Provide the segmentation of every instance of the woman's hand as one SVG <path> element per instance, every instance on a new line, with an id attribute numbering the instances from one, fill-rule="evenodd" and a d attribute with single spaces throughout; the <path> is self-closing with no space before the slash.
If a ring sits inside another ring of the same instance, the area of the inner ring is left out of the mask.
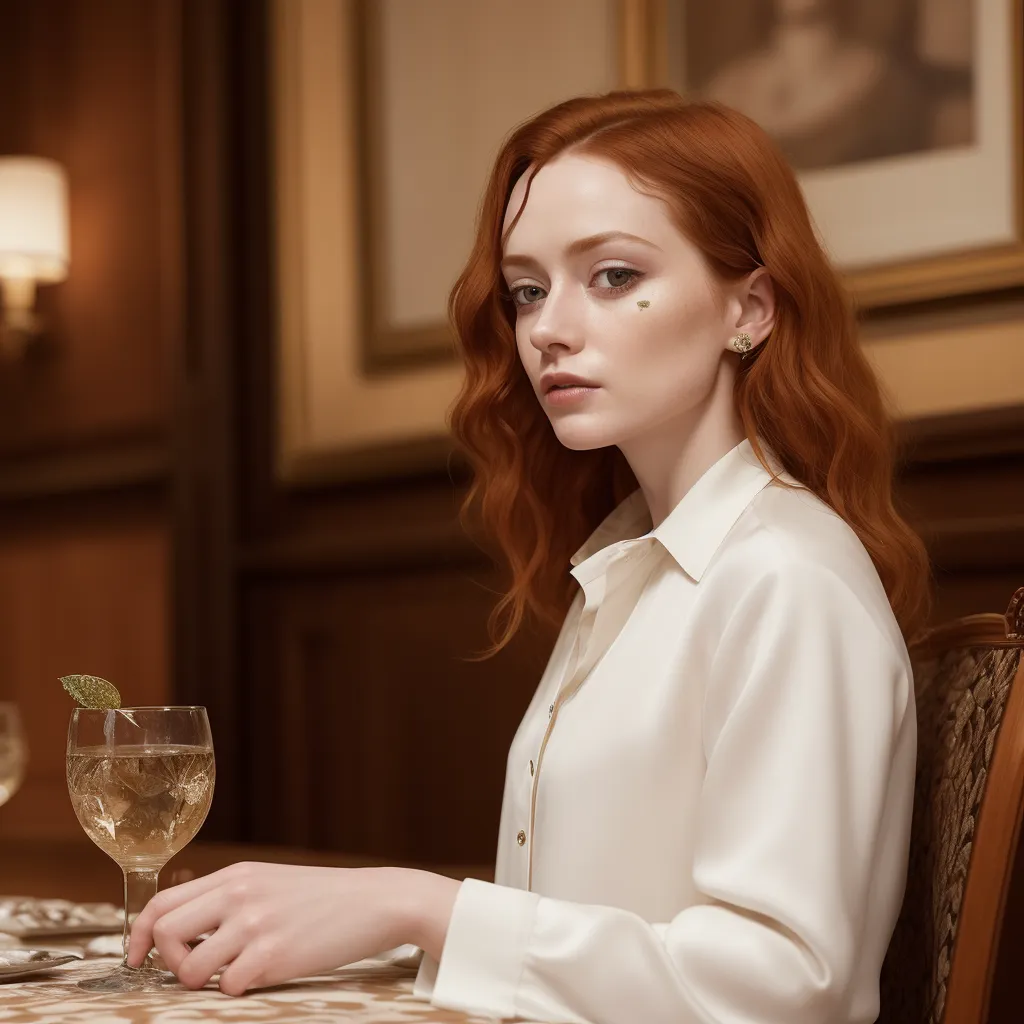
<path id="1" fill-rule="evenodd" d="M 405 943 L 415 943 L 439 959 L 460 882 L 425 871 L 390 867 L 349 869 L 253 863 L 240 863 L 157 893 L 132 925 L 128 963 L 138 967 L 154 944 L 168 966 L 188 988 L 200 988 L 222 968 L 219 985 L 226 994 L 240 995 L 250 988 L 278 984 L 292 978 L 321 973 Z M 187 942 L 211 930 L 215 934 L 191 949 Z"/>

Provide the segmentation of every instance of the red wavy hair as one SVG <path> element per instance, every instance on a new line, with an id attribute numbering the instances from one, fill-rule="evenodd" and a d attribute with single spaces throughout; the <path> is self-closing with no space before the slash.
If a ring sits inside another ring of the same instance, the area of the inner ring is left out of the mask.
<path id="1" fill-rule="evenodd" d="M 475 474 L 459 516 L 466 529 L 497 543 L 512 580 L 489 618 L 490 656 L 505 647 L 530 613 L 552 627 L 562 622 L 577 586 L 567 562 L 600 521 L 639 484 L 617 447 L 575 452 L 559 443 L 518 358 L 514 314 L 500 270 L 503 245 L 502 226 L 513 185 L 530 166 L 539 167 L 566 151 L 613 160 L 638 189 L 666 200 L 677 225 L 723 279 L 737 279 L 764 265 L 774 284 L 777 312 L 771 336 L 741 364 L 734 396 L 748 437 L 763 463 L 762 439 L 787 470 L 834 509 L 855 531 L 872 558 L 904 635 L 909 638 L 925 621 L 930 598 L 930 564 L 922 542 L 895 510 L 892 495 L 894 441 L 878 383 L 860 348 L 851 303 L 817 239 L 796 178 L 770 138 L 751 118 L 717 104 L 687 101 L 671 89 L 648 89 L 574 98 L 546 110 L 513 130 L 498 153 L 482 202 L 473 250 L 449 297 L 448 310 L 466 369 L 463 385 L 448 415 L 449 426 Z"/>

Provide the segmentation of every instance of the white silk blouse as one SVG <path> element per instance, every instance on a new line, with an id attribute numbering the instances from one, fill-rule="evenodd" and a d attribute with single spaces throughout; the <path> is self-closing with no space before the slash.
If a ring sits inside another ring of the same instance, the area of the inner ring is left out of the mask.
<path id="1" fill-rule="evenodd" d="M 879 971 L 904 897 L 916 757 L 916 723 L 911 669 L 905 645 L 873 563 L 850 526 L 786 473 L 774 482 L 745 440 L 712 466 L 655 530 L 640 489 L 615 508 L 570 561 L 580 587 L 508 755 L 494 884 L 466 878 L 459 890 L 440 962 L 423 954 L 414 991 L 435 1006 L 503 1018 L 598 1024 L 868 1024 L 879 1012 Z"/>

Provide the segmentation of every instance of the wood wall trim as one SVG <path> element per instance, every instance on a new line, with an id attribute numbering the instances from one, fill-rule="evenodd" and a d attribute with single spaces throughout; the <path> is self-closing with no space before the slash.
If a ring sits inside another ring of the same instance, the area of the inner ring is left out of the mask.
<path id="1" fill-rule="evenodd" d="M 946 571 L 966 569 L 990 569 L 1013 566 L 1024 566 L 1024 514 L 1006 514 L 1000 516 L 962 517 L 938 520 L 924 519 L 914 524 L 929 550 L 933 562 Z"/>
<path id="2" fill-rule="evenodd" d="M 931 417 L 898 423 L 896 431 L 901 463 L 908 465 L 920 465 L 933 462 L 961 460 L 1005 454 L 1024 453 L 1024 405 L 986 409 Z"/>
<path id="3" fill-rule="evenodd" d="M 415 509 L 417 497 L 397 492 L 394 501 L 408 500 L 414 507 L 409 519 L 394 521 L 388 525 L 362 523 L 359 527 L 325 531 L 274 533 L 247 541 L 237 552 L 236 567 L 247 576 L 310 575 L 357 571 L 375 567 L 485 564 L 488 556 L 466 536 L 456 519 L 422 521 Z M 899 424 L 897 434 L 904 474 L 919 474 L 941 464 L 1024 452 L 1024 406 L 945 416 Z M 927 518 L 917 524 L 937 563 L 948 569 L 967 563 L 974 565 L 999 565 L 1011 560 L 1024 562 L 1024 512 L 994 510 L 991 515 Z M 454 480 L 438 472 L 436 479 L 437 488 L 451 488 Z M 321 489 L 326 493 L 337 492 L 339 501 L 343 500 L 341 485 Z M 451 464 L 462 469 L 462 460 L 450 449 Z"/>
<path id="4" fill-rule="evenodd" d="M 0 500 L 6 501 L 105 490 L 161 482 L 168 478 L 171 469 L 166 440 L 154 437 L 115 439 L 80 450 L 63 451 L 2 459 L 0 477 Z M 1024 407 L 1011 407 L 944 416 L 899 425 L 898 434 L 904 464 L 910 466 L 1024 451 Z M 240 555 L 239 566 L 247 570 L 275 570 L 292 561 L 305 566 L 320 556 L 335 566 L 367 560 L 359 555 L 366 543 L 382 555 L 396 547 L 409 547 L 409 532 L 405 530 L 390 537 L 326 538 L 320 543 L 299 539 L 253 547 Z M 1024 513 L 983 518 L 936 520 L 928 527 L 937 540 L 969 531 L 990 535 L 1024 533 Z M 460 547 L 448 526 L 435 524 L 414 543 L 448 550 Z"/>
<path id="5" fill-rule="evenodd" d="M 367 569 L 430 567 L 459 565 L 483 565 L 487 563 L 486 555 L 470 541 L 456 520 L 445 523 L 409 524 L 389 529 L 370 529 L 357 532 L 309 538 L 300 536 L 283 538 L 243 549 L 238 556 L 238 568 L 248 575 L 336 574 Z"/>
<path id="6" fill-rule="evenodd" d="M 160 439 L 145 438 L 136 440 L 121 440 L 76 451 L 62 451 L 5 459 L 0 464 L 0 501 L 6 502 L 51 497 L 68 497 L 85 493 L 162 483 L 169 477 L 170 467 L 166 442 Z"/>
<path id="7" fill-rule="evenodd" d="M 175 3 L 180 52 L 180 84 L 182 207 L 185 344 L 174 370 L 176 405 L 172 494 L 174 529 L 173 616 L 173 693 L 180 703 L 207 706 L 219 764 L 216 793 L 203 833 L 208 838 L 236 837 L 244 833 L 240 781 L 245 759 L 241 744 L 239 678 L 235 668 L 238 643 L 235 615 L 236 580 L 231 558 L 234 543 L 236 471 L 234 459 L 235 370 L 237 342 L 238 264 L 245 261 L 246 240 L 239 226 L 237 196 L 244 174 L 238 148 L 239 123 L 232 102 L 240 51 L 252 50 L 251 23 L 236 0 L 205 0 L 201 3 Z"/>

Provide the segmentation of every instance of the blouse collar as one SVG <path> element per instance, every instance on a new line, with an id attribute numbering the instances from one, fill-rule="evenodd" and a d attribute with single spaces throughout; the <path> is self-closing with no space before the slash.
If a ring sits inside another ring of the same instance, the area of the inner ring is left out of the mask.
<path id="1" fill-rule="evenodd" d="M 732 527 L 756 495 L 776 477 L 794 485 L 798 482 L 776 465 L 761 442 L 767 458 L 776 469 L 775 477 L 760 463 L 749 441 L 745 439 L 708 468 L 658 527 L 652 530 L 652 519 L 641 489 L 637 488 L 607 516 L 569 561 L 578 568 L 610 545 L 650 538 L 659 541 L 691 579 L 699 581 L 715 553 Z"/>

